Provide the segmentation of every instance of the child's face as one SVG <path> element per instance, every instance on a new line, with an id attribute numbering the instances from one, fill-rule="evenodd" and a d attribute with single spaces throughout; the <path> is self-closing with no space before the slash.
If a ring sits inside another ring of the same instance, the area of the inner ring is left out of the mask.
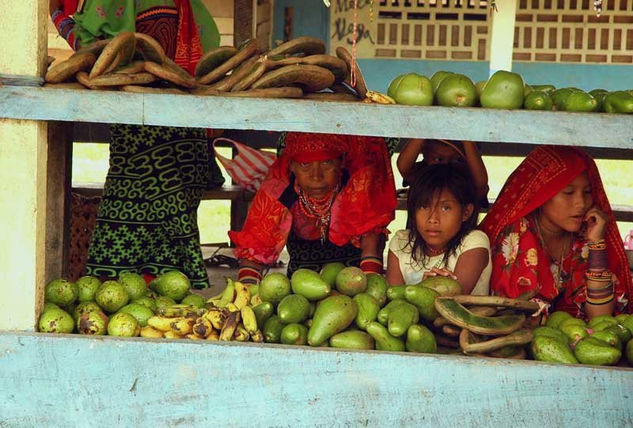
<path id="1" fill-rule="evenodd" d="M 583 172 L 562 190 L 549 200 L 542 205 L 540 222 L 549 230 L 556 231 L 578 232 L 583 224 L 585 215 L 589 209 L 593 204 L 593 200 L 590 183 L 586 172 Z"/>
<path id="2" fill-rule="evenodd" d="M 462 162 L 463 160 L 460 154 L 451 147 L 445 144 L 431 141 L 425 144 L 423 152 L 424 159 L 427 164 L 430 165 L 446 163 L 453 163 Z"/>
<path id="3" fill-rule="evenodd" d="M 417 230 L 428 246 L 435 250 L 440 250 L 445 248 L 449 242 L 459 231 L 463 222 L 469 219 L 473 212 L 473 205 L 469 204 L 465 206 L 461 205 L 450 191 L 444 190 L 432 199 L 429 207 L 420 207 L 416 213 L 416 224 Z"/>

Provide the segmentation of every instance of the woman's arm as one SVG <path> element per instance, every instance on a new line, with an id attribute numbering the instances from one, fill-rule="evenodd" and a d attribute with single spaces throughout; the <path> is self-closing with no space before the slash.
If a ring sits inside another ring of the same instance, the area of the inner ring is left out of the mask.
<path id="1" fill-rule="evenodd" d="M 410 182 L 410 175 L 419 155 L 422 151 L 424 146 L 424 139 L 410 139 L 405 145 L 398 157 L 397 162 L 397 166 L 402 176 L 406 181 Z"/>
<path id="2" fill-rule="evenodd" d="M 366 273 L 383 273 L 383 264 L 382 255 L 385 244 L 385 236 L 381 233 L 370 232 L 360 237 L 361 257 L 360 268 Z"/>
<path id="3" fill-rule="evenodd" d="M 239 262 L 238 281 L 239 281 L 245 284 L 257 284 L 261 281 L 262 275 L 265 265 L 246 259 L 240 259 Z"/>
<path id="4" fill-rule="evenodd" d="M 487 171 L 483 162 L 481 155 L 478 150 L 475 143 L 471 141 L 463 141 L 466 163 L 473 179 L 477 191 L 477 195 L 479 200 L 487 199 L 487 195 L 489 190 Z"/>
<path id="5" fill-rule="evenodd" d="M 455 276 L 462 287 L 462 294 L 470 294 L 476 285 L 483 271 L 487 266 L 489 259 L 489 251 L 485 248 L 480 247 L 468 250 L 462 253 L 458 259 L 454 271 Z"/>
<path id="6" fill-rule="evenodd" d="M 388 253 L 386 278 L 388 285 L 393 286 L 404 285 L 405 283 L 403 276 L 400 269 L 398 259 L 395 254 L 391 250 Z"/>
<path id="7" fill-rule="evenodd" d="M 614 285 L 611 273 L 609 269 L 608 262 L 606 243 L 604 238 L 606 233 L 607 216 L 597 208 L 593 207 L 586 212 L 584 219 L 587 224 L 586 238 L 587 237 L 589 250 L 588 267 L 586 273 L 586 297 L 585 310 L 586 314 L 589 319 L 601 315 L 610 315 L 614 314 L 615 304 Z"/>

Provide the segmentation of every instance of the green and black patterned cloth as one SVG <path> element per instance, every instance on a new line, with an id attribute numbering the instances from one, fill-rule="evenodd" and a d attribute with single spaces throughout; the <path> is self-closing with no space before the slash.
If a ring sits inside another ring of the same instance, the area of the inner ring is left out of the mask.
<path id="1" fill-rule="evenodd" d="M 86 274 L 102 277 L 116 277 L 120 272 L 129 271 L 156 275 L 174 269 L 180 270 L 188 276 L 193 288 L 204 288 L 209 285 L 200 247 L 199 231 L 197 224 L 197 211 L 202 193 L 209 181 L 209 156 L 205 129 L 198 129 L 117 124 L 111 126 L 110 165 L 106 180 L 103 199 L 99 211 L 90 246 Z"/>

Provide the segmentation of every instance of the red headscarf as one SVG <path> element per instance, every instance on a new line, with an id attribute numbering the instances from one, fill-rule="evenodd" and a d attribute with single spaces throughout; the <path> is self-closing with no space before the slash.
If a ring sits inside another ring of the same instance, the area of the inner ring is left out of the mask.
<path id="1" fill-rule="evenodd" d="M 308 162 L 344 156 L 344 167 L 350 178 L 336 197 L 332 206 L 328 240 L 339 246 L 357 242 L 361 235 L 373 231 L 383 232 L 388 224 L 393 220 L 397 203 L 393 175 L 385 143 L 383 138 L 301 133 L 288 133 L 286 137 L 286 148 L 272 166 L 267 177 L 256 194 L 242 231 L 229 231 L 230 238 L 236 246 L 235 253 L 237 257 L 267 264 L 274 263 L 283 249 L 293 223 L 293 213 L 278 200 L 290 184 L 290 161 Z"/>
<path id="2" fill-rule="evenodd" d="M 530 220 L 525 217 L 551 199 L 581 173 L 586 171 L 591 185 L 594 204 L 608 216 L 606 234 L 609 268 L 618 278 L 615 282 L 616 306 L 623 307 L 632 290 L 631 276 L 622 241 L 596 165 L 592 158 L 578 148 L 565 146 L 540 146 L 530 153 L 507 180 L 499 196 L 480 226 L 490 239 L 493 256 L 493 270 L 491 278 L 491 290 L 496 294 L 514 298 L 528 291 L 536 290 L 542 299 L 549 301 L 559 297 L 555 309 L 568 310 L 578 317 L 580 308 L 585 300 L 585 285 L 586 255 L 581 255 L 586 240 L 580 239 L 573 244 L 572 255 L 563 260 L 563 270 L 569 274 L 564 290 L 557 290 L 548 259 Z"/>

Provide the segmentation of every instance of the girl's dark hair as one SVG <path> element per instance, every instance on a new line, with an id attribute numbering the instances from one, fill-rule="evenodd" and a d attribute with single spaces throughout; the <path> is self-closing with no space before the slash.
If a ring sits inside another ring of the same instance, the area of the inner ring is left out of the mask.
<path id="1" fill-rule="evenodd" d="M 407 204 L 407 227 L 409 234 L 409 243 L 412 257 L 415 262 L 422 263 L 423 268 L 427 268 L 425 264 L 428 260 L 426 254 L 427 244 L 417 231 L 416 218 L 416 211 L 422 207 L 429 207 L 433 201 L 434 197 L 439 195 L 444 189 L 452 194 L 462 207 L 472 204 L 474 209 L 470 218 L 462 223 L 459 232 L 448 242 L 442 263 L 446 264 L 450 256 L 455 254 L 457 248 L 467 233 L 475 228 L 478 215 L 478 200 L 475 186 L 470 173 L 466 168 L 455 164 L 437 164 L 426 166 L 415 172 L 409 192 Z M 422 260 L 418 260 L 421 254 Z"/>

